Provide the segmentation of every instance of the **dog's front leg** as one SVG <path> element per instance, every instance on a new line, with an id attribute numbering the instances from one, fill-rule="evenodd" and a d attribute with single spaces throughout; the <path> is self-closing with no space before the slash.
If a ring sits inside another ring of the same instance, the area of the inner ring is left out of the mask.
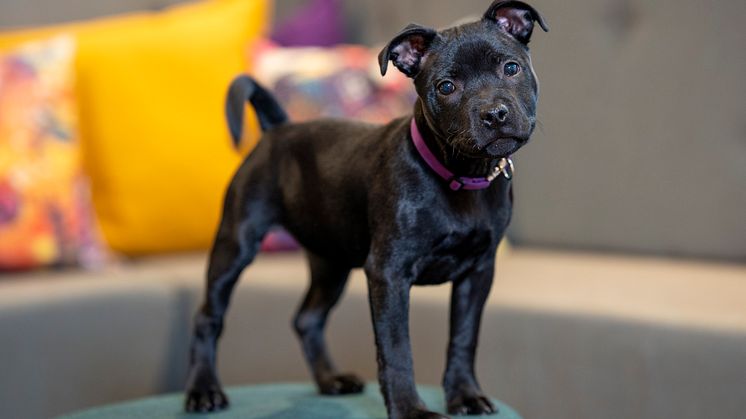
<path id="1" fill-rule="evenodd" d="M 367 265 L 365 269 L 368 280 L 370 305 L 377 349 L 378 373 L 380 386 L 386 405 L 389 419 L 412 419 L 417 418 L 438 419 L 447 418 L 439 414 L 427 411 L 417 392 L 414 380 L 413 365 L 408 326 L 409 294 L 412 282 L 408 279 L 400 276 L 406 270 L 390 267 L 380 267 Z"/>
<path id="2" fill-rule="evenodd" d="M 465 415 L 478 415 L 494 413 L 496 409 L 490 400 L 482 392 L 476 378 L 474 367 L 480 323 L 484 305 L 490 290 L 494 273 L 494 258 L 482 263 L 478 270 L 467 277 L 453 283 L 451 302 L 450 325 L 450 336 L 448 348 L 447 364 L 443 382 L 449 414 Z"/>

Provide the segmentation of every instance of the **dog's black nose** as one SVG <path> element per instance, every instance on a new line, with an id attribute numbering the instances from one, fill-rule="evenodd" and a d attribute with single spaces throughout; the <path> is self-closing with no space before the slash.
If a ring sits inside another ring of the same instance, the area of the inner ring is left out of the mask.
<path id="1" fill-rule="evenodd" d="M 506 120 L 509 112 L 507 107 L 503 103 L 497 106 L 489 109 L 482 110 L 480 113 L 480 117 L 482 122 L 485 127 L 490 128 L 496 128 L 498 125 Z"/>

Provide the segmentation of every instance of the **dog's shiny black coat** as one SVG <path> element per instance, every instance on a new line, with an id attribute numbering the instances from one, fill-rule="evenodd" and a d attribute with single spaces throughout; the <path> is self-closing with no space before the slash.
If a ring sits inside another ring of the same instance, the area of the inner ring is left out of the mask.
<path id="1" fill-rule="evenodd" d="M 287 123 L 285 113 L 268 92 L 244 75 L 232 83 L 226 109 L 234 139 L 240 138 L 244 101 L 249 100 L 255 108 L 265 135 L 239 168 L 227 190 L 221 223 L 210 255 L 205 302 L 196 317 L 187 390 L 187 411 L 213 411 L 227 407 L 228 401 L 219 384 L 215 367 L 216 347 L 232 290 L 242 270 L 252 261 L 266 232 L 274 225 L 283 225 L 307 250 L 312 282 L 293 322 L 317 386 L 324 395 L 362 392 L 362 380 L 351 374 L 339 374 L 328 355 L 323 335 L 327 316 L 341 295 L 351 268 L 363 267 L 367 276 L 381 387 L 390 418 L 434 418 L 443 416 L 428 411 L 415 390 L 408 327 L 409 294 L 411 286 L 452 282 L 451 326 L 446 369 L 443 382 L 450 414 L 482 414 L 496 411 L 481 390 L 475 375 L 474 364 L 481 313 L 492 283 L 496 250 L 511 217 L 511 181 L 499 176 L 487 190 L 455 191 L 426 165 L 414 147 L 409 133 L 410 115 L 381 126 L 345 121 L 325 120 L 296 124 Z M 419 96 L 413 115 L 428 145 L 449 169 L 461 176 L 486 176 L 500 158 L 511 154 L 527 141 L 535 125 L 537 86 L 527 47 L 535 20 L 546 30 L 542 17 L 531 7 L 519 1 L 495 1 L 482 20 L 439 32 L 411 24 L 380 52 L 381 72 L 385 73 L 389 61 L 413 79 Z M 522 71 L 509 77 L 507 64 L 516 62 Z M 455 90 L 441 89 L 444 80 L 455 85 Z"/>

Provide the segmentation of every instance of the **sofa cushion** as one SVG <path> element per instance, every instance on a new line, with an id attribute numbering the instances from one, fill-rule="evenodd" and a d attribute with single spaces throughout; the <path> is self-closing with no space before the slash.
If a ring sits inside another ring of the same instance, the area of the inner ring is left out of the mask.
<path id="1" fill-rule="evenodd" d="M 92 210 L 87 180 L 83 174 L 79 148 L 78 123 L 74 90 L 74 40 L 68 36 L 25 44 L 13 52 L 0 53 L 0 270 L 21 269 L 58 264 L 93 263 L 96 258 L 98 248 L 92 220 Z"/>
<path id="2" fill-rule="evenodd" d="M 76 409 L 123 399 L 141 397 L 161 391 L 166 383 L 173 382 L 174 371 L 181 371 L 186 361 L 184 356 L 177 356 L 184 348 L 172 348 L 173 332 L 189 319 L 180 310 L 179 294 L 155 277 L 135 282 L 131 276 L 122 277 L 109 271 L 104 279 L 100 274 L 75 272 L 68 274 L 33 273 L 15 277 L 17 281 L 0 281 L 0 334 L 4 338 L 0 350 L 0 389 L 0 403 L 4 417 L 25 418 L 47 418 Z"/>
<path id="3" fill-rule="evenodd" d="M 375 123 L 386 123 L 395 118 L 411 113 L 416 96 L 411 80 L 398 72 L 391 72 L 382 78 L 377 60 L 378 50 L 358 45 L 341 45 L 333 47 L 280 47 L 270 42 L 259 42 L 251 49 L 251 57 L 254 64 L 254 73 L 258 80 L 270 88 L 293 120 L 302 121 L 325 117 L 354 119 Z"/>
<path id="4" fill-rule="evenodd" d="M 477 374 L 486 393 L 506 401 L 527 418 L 579 419 L 614 418 L 737 418 L 746 408 L 746 401 L 737 390 L 744 387 L 746 364 L 746 299 L 745 266 L 525 250 L 517 249 L 498 259 L 497 274 L 481 325 Z M 48 274 L 36 272 L 0 282 L 0 336 L 9 337 L 0 348 L 0 402 L 9 417 L 35 418 L 158 392 L 182 391 L 186 377 L 191 318 L 203 300 L 206 256 L 195 257 L 148 258 L 97 274 Z M 300 255 L 260 255 L 235 290 L 219 350 L 218 366 L 223 385 L 286 381 L 310 381 L 290 320 L 307 286 L 307 266 Z M 354 272 L 340 305 L 332 313 L 328 330 L 329 348 L 340 371 L 352 371 L 369 380 L 376 378 L 376 359 L 365 280 L 361 271 Z M 444 370 L 448 328 L 449 285 L 414 288 L 409 320 L 417 382 L 437 386 Z"/>
<path id="5" fill-rule="evenodd" d="M 51 33 L 71 32 L 79 41 L 77 65 L 82 137 L 85 166 L 92 179 L 93 199 L 104 237 L 113 249 L 129 254 L 207 248 L 216 229 L 224 190 L 241 157 L 232 149 L 223 115 L 224 95 L 232 77 L 246 70 L 245 51 L 247 43 L 264 31 L 267 20 L 268 0 L 213 0 L 173 7 L 159 13 L 144 13 L 72 25 L 0 34 L 0 48 Z"/>

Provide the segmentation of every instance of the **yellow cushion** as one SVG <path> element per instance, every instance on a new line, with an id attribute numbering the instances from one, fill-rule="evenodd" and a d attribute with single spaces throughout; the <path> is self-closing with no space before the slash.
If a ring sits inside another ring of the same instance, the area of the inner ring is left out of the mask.
<path id="1" fill-rule="evenodd" d="M 223 115 L 225 93 L 232 77 L 247 69 L 245 49 L 249 43 L 263 33 L 268 22 L 269 0 L 213 0 L 174 7 L 158 13 L 142 13 L 79 24 L 0 34 L 0 49 L 59 32 L 71 32 L 78 40 L 77 74 L 84 165 L 92 181 L 94 206 L 105 239 L 114 250 L 133 255 L 167 251 L 201 249 L 209 246 L 218 223 L 224 191 L 241 158 L 232 148 Z"/>

